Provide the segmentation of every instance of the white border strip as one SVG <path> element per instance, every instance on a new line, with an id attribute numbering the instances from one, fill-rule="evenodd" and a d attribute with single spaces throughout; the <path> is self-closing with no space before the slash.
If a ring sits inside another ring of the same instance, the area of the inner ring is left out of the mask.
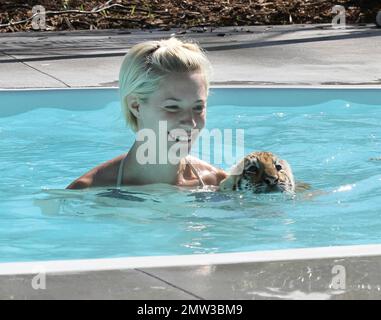
<path id="1" fill-rule="evenodd" d="M 250 80 L 246 85 L 245 83 L 234 84 L 230 83 L 224 84 L 223 82 L 214 84 L 209 87 L 214 88 L 223 88 L 230 89 L 228 88 L 236 89 L 242 88 L 275 89 L 279 88 L 290 89 L 348 89 L 362 89 L 381 90 L 381 84 L 364 84 L 366 85 L 356 84 L 325 85 L 313 84 L 302 84 L 304 85 L 296 84 L 250 84 Z M 45 91 L 56 90 L 60 91 L 81 90 L 117 90 L 120 88 L 116 86 L 109 86 L 105 87 L 99 86 L 85 86 L 83 87 L 72 87 L 68 88 L 64 87 L 55 87 L 33 88 L 0 88 L 0 92 L 9 91 L 13 92 L 22 91 Z"/>
<path id="2" fill-rule="evenodd" d="M 75 260 L 41 261 L 35 262 L 5 263 L 0 263 L 0 275 L 10 275 L 33 274 L 41 272 L 50 273 L 72 273 L 83 272 L 145 268 L 170 267 L 178 267 L 208 265 L 229 264 L 286 261 L 341 258 L 375 256 L 381 256 L 381 245 L 361 245 L 357 246 L 342 246 L 311 248 L 249 252 L 228 253 L 214 254 L 200 254 L 165 256 L 155 256 L 103 259 Z"/>
<path id="3" fill-rule="evenodd" d="M 359 84 L 354 84 L 326 85 L 313 84 L 309 85 L 291 84 L 273 84 L 269 85 L 265 84 L 252 84 L 248 83 L 232 84 L 216 83 L 210 86 L 212 88 L 237 89 L 242 88 L 265 89 L 307 89 L 311 90 L 330 89 L 335 90 L 339 89 L 343 89 L 347 90 L 352 89 L 381 90 L 381 84 L 377 83 L 373 84 L 367 84 L 363 85 Z"/>

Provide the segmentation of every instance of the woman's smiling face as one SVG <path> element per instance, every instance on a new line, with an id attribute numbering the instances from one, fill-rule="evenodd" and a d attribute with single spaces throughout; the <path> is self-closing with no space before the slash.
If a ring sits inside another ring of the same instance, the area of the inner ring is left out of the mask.
<path id="1" fill-rule="evenodd" d="M 169 141 L 186 142 L 192 144 L 196 138 L 198 132 L 204 128 L 206 119 L 206 111 L 207 89 L 204 75 L 200 72 L 185 72 L 183 73 L 173 73 L 167 76 L 160 82 L 159 89 L 151 95 L 146 103 L 140 104 L 139 111 L 139 129 L 152 129 L 158 136 L 159 130 L 159 121 L 166 121 L 167 132 Z"/>

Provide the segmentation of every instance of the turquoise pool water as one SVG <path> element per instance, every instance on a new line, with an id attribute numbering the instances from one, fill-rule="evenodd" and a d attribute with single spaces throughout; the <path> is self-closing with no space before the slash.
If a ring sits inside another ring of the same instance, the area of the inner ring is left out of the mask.
<path id="1" fill-rule="evenodd" d="M 81 191 L 63 190 L 72 180 L 96 165 L 128 150 L 133 141 L 133 134 L 125 127 L 117 101 L 107 103 L 102 107 L 86 110 L 39 108 L 11 112 L 0 116 L 0 262 L 64 259 L 73 259 L 232 252 L 323 246 L 381 243 L 381 160 L 371 160 L 381 157 L 381 105 L 360 103 L 342 99 L 329 99 L 325 102 L 323 97 L 320 102 L 294 106 L 262 106 L 257 103 L 251 106 L 213 105 L 208 108 L 208 128 L 239 128 L 245 130 L 245 153 L 260 149 L 271 151 L 290 161 L 296 179 L 312 185 L 313 196 L 299 193 L 295 199 L 280 195 L 229 194 L 225 195 L 201 190 L 188 190 L 162 185 L 124 188 L 118 196 L 106 188 Z"/>

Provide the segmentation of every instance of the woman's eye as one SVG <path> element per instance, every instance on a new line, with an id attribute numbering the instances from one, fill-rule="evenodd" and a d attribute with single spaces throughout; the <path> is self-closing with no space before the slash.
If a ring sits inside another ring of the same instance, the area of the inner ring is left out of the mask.
<path id="1" fill-rule="evenodd" d="M 179 109 L 179 107 L 177 106 L 165 106 L 164 108 L 168 111 L 172 111 L 172 112 L 180 110 Z"/>
<path id="2" fill-rule="evenodd" d="M 205 106 L 201 105 L 199 106 L 197 106 L 193 109 L 197 112 L 202 112 L 205 108 Z"/>

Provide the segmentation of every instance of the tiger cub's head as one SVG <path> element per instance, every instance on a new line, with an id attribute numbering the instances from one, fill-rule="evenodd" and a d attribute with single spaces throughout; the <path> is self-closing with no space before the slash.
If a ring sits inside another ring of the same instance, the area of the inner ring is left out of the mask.
<path id="1" fill-rule="evenodd" d="M 250 190 L 256 193 L 279 192 L 288 192 L 293 193 L 295 190 L 295 183 L 291 169 L 287 161 L 280 159 L 275 155 L 270 152 L 254 152 L 244 157 L 236 166 L 234 166 L 230 175 L 220 183 L 220 190 L 224 191 L 231 190 Z"/>

